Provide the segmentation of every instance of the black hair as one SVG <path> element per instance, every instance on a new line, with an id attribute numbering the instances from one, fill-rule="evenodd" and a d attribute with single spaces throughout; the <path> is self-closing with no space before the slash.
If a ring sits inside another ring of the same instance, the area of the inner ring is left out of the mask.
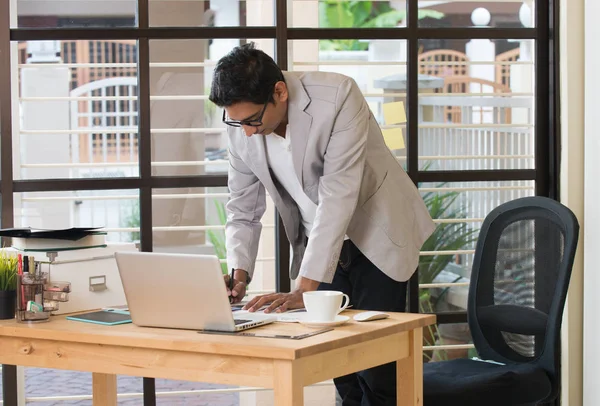
<path id="1" fill-rule="evenodd" d="M 283 73 L 272 58 L 261 50 L 255 48 L 255 44 L 251 42 L 237 47 L 220 59 L 215 68 L 213 78 L 209 100 L 220 107 L 227 107 L 239 102 L 250 102 L 256 104 L 264 104 L 268 102 L 274 102 L 273 95 L 274 85 L 279 81 L 284 81 Z"/>

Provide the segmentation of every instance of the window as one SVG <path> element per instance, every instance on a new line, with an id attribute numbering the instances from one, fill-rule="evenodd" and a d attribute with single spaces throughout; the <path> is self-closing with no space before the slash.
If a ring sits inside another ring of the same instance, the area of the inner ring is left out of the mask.
<path id="1" fill-rule="evenodd" d="M 0 25 L 0 54 L 11 54 L 11 61 L 0 65 L 0 89 L 0 106 L 2 226 L 55 227 L 99 225 L 109 229 L 109 241 L 140 244 L 142 251 L 219 252 L 223 261 L 223 204 L 227 199 L 227 141 L 220 110 L 207 100 L 214 63 L 234 46 L 253 40 L 286 70 L 323 70 L 343 73 L 355 78 L 380 124 L 389 147 L 420 190 L 439 228 L 423 247 L 419 269 L 409 284 L 409 311 L 437 312 L 439 324 L 424 335 L 428 360 L 468 356 L 471 346 L 465 311 L 470 266 L 479 225 L 490 210 L 505 201 L 527 195 L 557 196 L 556 66 L 552 53 L 554 1 L 409 1 L 252 0 L 75 2 L 19 0 L 0 6 L 0 15 L 10 15 L 11 25 Z M 265 215 L 255 285 L 262 291 L 291 289 L 287 272 L 290 254 L 271 200 Z"/>

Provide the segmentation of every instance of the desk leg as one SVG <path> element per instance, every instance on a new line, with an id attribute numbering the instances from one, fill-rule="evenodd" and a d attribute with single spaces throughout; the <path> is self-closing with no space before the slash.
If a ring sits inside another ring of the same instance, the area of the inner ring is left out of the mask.
<path id="1" fill-rule="evenodd" d="M 422 328 L 418 328 L 410 332 L 409 347 L 409 357 L 397 361 L 397 406 L 423 406 L 423 355 Z"/>
<path id="2" fill-rule="evenodd" d="M 92 374 L 93 386 L 93 406 L 117 406 L 117 382 L 116 375 L 108 374 L 94 373 Z"/>
<path id="3" fill-rule="evenodd" d="M 18 406 L 18 395 L 17 372 L 17 367 L 13 365 L 8 365 L 4 364 L 2 367 L 3 400 L 3 406 Z"/>
<path id="4" fill-rule="evenodd" d="M 155 378 L 149 378 L 143 377 L 143 406 L 156 406 L 156 399 Z"/>
<path id="5" fill-rule="evenodd" d="M 274 363 L 274 404 L 278 406 L 301 406 L 304 404 L 303 395 L 304 388 L 302 384 L 303 378 L 299 373 L 298 369 L 293 361 L 275 360 Z"/>

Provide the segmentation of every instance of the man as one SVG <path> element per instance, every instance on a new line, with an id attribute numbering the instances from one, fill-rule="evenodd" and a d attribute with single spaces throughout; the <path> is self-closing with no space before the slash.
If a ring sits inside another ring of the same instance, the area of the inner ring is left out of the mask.
<path id="1" fill-rule="evenodd" d="M 260 220 L 265 210 L 265 189 L 269 192 L 280 214 L 293 251 L 290 278 L 298 279 L 293 292 L 264 295 L 252 299 L 244 308 L 253 311 L 268 303 L 267 312 L 303 307 L 302 292 L 320 289 L 338 290 L 348 294 L 355 309 L 405 311 L 406 282 L 417 268 L 420 248 L 435 227 L 418 191 L 385 144 L 381 131 L 356 83 L 350 78 L 340 74 L 324 72 L 282 72 L 271 58 L 251 44 L 235 48 L 217 63 L 209 99 L 224 110 L 223 121 L 229 125 L 229 182 L 230 198 L 227 204 L 228 220 L 226 226 L 227 263 L 234 270 L 234 286 L 230 294 L 237 303 L 242 299 L 253 273 L 261 229 Z M 395 363 L 334 379 L 344 405 L 396 405 Z"/>

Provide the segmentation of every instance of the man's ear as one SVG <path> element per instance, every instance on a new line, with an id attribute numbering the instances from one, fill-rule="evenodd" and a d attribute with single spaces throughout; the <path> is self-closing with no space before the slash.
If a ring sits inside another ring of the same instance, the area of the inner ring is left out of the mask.
<path id="1" fill-rule="evenodd" d="M 288 90 L 285 82 L 281 81 L 280 81 L 275 84 L 274 91 L 274 98 L 279 102 L 286 102 L 288 98 Z"/>

